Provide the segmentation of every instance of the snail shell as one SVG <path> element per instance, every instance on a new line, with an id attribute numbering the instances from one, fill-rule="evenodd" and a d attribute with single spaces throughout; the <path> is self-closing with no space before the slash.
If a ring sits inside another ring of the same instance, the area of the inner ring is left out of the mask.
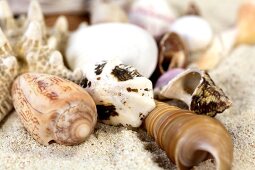
<path id="1" fill-rule="evenodd" d="M 149 134 L 150 135 L 155 138 L 156 142 L 159 144 L 162 149 L 166 151 L 168 157 L 177 165 L 178 169 L 186 169 L 190 168 L 207 159 L 209 155 L 213 156 L 216 162 L 217 168 L 219 170 L 230 170 L 232 162 L 233 156 L 233 145 L 230 136 L 227 131 L 221 123 L 215 119 L 210 117 L 201 115 L 197 115 L 190 111 L 180 109 L 176 107 L 170 106 L 164 103 L 158 102 L 156 107 L 148 116 L 145 120 L 145 126 Z"/>
<path id="2" fill-rule="evenodd" d="M 48 145 L 52 140 L 60 144 L 69 145 L 78 144 L 82 142 L 93 132 L 97 119 L 96 105 L 93 100 L 87 92 L 77 85 L 69 81 L 56 76 L 44 74 L 32 73 L 27 73 L 18 77 L 13 84 L 12 89 L 13 104 L 21 120 L 25 127 L 35 140 L 44 145 Z"/>

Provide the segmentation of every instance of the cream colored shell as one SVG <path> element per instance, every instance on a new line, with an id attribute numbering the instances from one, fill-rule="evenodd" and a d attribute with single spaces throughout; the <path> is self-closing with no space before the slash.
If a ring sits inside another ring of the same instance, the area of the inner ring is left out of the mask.
<path id="1" fill-rule="evenodd" d="M 13 84 L 12 89 L 12 94 L 14 106 L 21 120 L 25 127 L 35 140 L 44 145 L 48 145 L 52 140 L 60 144 L 69 145 L 78 144 L 82 142 L 93 132 L 97 119 L 97 115 L 95 103 L 88 93 L 76 84 L 56 76 L 36 73 L 27 73 L 18 77 Z"/>

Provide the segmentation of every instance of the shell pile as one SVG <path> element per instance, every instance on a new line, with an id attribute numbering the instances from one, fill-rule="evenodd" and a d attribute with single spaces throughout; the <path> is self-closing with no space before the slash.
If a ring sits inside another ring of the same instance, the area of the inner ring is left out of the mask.
<path id="1" fill-rule="evenodd" d="M 148 132 L 165 151 L 171 160 L 176 163 L 178 168 L 183 169 L 189 168 L 206 159 L 210 153 L 215 158 L 218 169 L 230 169 L 231 165 L 233 152 L 231 138 L 221 123 L 210 117 L 222 112 L 230 106 L 231 102 L 221 89 L 216 86 L 206 71 L 195 69 L 182 69 L 188 65 L 190 52 L 203 49 L 211 45 L 210 51 L 219 46 L 210 44 L 213 36 L 209 24 L 199 16 L 185 17 L 175 21 L 175 16 L 170 8 L 166 7 L 166 0 L 150 0 L 149 6 L 144 0 L 140 0 L 129 6 L 131 10 L 129 17 L 132 21 L 150 31 L 152 35 L 140 28 L 131 24 L 101 24 L 94 26 L 82 26 L 74 33 L 69 36 L 67 19 L 61 15 L 53 28 L 47 28 L 39 3 L 35 0 L 31 1 L 27 17 L 14 18 L 6 0 L 1 0 L 0 5 L 0 72 L 0 88 L 2 92 L 0 96 L 0 120 L 15 107 L 16 111 L 25 127 L 35 140 L 44 145 L 48 145 L 52 140 L 60 144 L 69 145 L 80 144 L 93 132 L 98 117 L 105 124 L 138 127 L 144 122 Z M 100 4 L 100 9 L 92 8 L 92 23 L 108 22 L 109 17 L 114 11 L 108 9 L 117 9 L 117 16 L 112 21 L 127 21 L 126 11 L 115 4 L 105 2 Z M 155 104 L 154 93 L 157 94 L 158 99 L 177 99 L 185 103 L 190 111 L 159 103 Z M 164 77 L 159 81 L 157 90 L 153 91 L 153 84 L 149 79 L 156 67 L 157 59 L 159 64 L 159 68 Z M 206 36 L 187 31 L 185 25 L 190 22 L 197 22 L 192 27 L 200 29 Z M 174 30 L 176 33 L 170 32 L 165 34 L 159 44 L 159 58 L 156 42 L 153 36 L 158 38 L 170 30 Z M 69 70 L 64 64 L 63 55 L 66 51 L 66 60 L 74 71 Z M 207 64 L 199 61 L 203 67 Z M 209 52 L 205 56 L 212 56 Z M 154 23 L 159 23 L 158 28 Z M 95 0 L 94 5 L 99 2 Z M 155 8 L 150 8 L 156 4 Z M 20 76 L 14 81 L 19 74 Z M 174 72 L 170 72 L 177 68 Z"/>

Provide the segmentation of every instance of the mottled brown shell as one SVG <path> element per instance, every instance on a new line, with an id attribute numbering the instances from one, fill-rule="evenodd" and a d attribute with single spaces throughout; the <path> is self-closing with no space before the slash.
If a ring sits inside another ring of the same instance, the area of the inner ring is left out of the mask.
<path id="1" fill-rule="evenodd" d="M 49 141 L 54 141 L 60 144 L 69 145 L 78 144 L 82 142 L 92 133 L 97 120 L 96 106 L 93 100 L 87 92 L 77 85 L 69 81 L 56 76 L 36 73 L 27 73 L 18 77 L 13 84 L 12 89 L 12 96 L 15 109 L 25 127 L 35 140 L 44 145 L 48 145 Z"/>
<path id="2" fill-rule="evenodd" d="M 157 102 L 157 106 L 149 115 L 145 120 L 145 126 L 148 134 L 155 138 L 156 141 L 160 146 L 167 154 L 171 161 L 175 163 L 180 170 L 188 169 L 207 159 L 210 155 L 214 157 L 218 170 L 230 170 L 232 162 L 233 156 L 233 145 L 230 136 L 227 131 L 221 123 L 215 119 L 207 116 L 197 115 L 190 111 L 177 108 L 177 107 L 170 106 L 164 103 Z"/>
<path id="3" fill-rule="evenodd" d="M 183 41 L 178 34 L 173 32 L 169 32 L 164 35 L 160 42 L 160 49 L 159 47 L 160 52 L 159 53 L 158 66 L 161 73 L 162 74 L 167 71 L 173 68 L 181 68 L 186 66 L 187 64 L 188 59 L 189 55 L 186 47 Z"/>

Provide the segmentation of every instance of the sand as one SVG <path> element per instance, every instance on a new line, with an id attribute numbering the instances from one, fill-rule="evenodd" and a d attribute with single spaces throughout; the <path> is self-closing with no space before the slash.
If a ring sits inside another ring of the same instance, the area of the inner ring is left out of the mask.
<path id="1" fill-rule="evenodd" d="M 176 167 L 169 161 L 164 152 L 160 150 L 152 139 L 146 135 L 146 132 L 141 129 L 137 130 L 132 130 L 122 127 L 117 127 L 109 126 L 99 123 L 98 124 L 93 135 L 85 142 L 77 146 L 62 146 L 54 143 L 46 147 L 39 144 L 33 139 L 23 127 L 14 111 L 0 123 L 0 169 L 176 169 Z M 254 169 L 255 165 L 255 93 L 254 89 L 255 79 L 255 70 L 254 66 L 255 46 L 240 46 L 233 51 L 216 69 L 210 72 L 211 76 L 220 87 L 222 87 L 233 103 L 232 107 L 217 117 L 226 127 L 231 135 L 234 145 L 234 154 L 233 169 L 237 170 L 241 169 L 250 170 Z M 198 0 L 198 4 L 204 15 L 210 22 L 216 32 L 223 30 L 229 26 L 234 25 L 235 13 L 240 0 L 225 0 L 223 2 L 212 0 Z M 202 163 L 193 169 L 215 169 L 213 161 L 209 160 Z M 171 2 L 177 11 L 185 8 L 186 1 L 175 0 Z"/>

